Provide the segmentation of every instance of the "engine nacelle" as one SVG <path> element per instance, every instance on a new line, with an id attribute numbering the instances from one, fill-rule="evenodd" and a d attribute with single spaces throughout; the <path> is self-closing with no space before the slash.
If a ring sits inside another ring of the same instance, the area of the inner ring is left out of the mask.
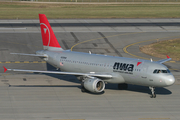
<path id="1" fill-rule="evenodd" d="M 87 90 L 93 93 L 99 93 L 103 91 L 104 91 L 105 87 L 105 85 L 104 81 L 95 77 L 91 77 L 93 78 L 86 78 L 82 84 L 86 90 Z"/>

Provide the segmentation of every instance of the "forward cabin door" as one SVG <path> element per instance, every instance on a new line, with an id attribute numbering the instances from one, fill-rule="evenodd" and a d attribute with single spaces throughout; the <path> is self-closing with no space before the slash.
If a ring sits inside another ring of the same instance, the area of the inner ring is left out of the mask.
<path id="1" fill-rule="evenodd" d="M 141 78 L 143 79 L 147 79 L 147 72 L 148 66 L 143 66 L 142 71 Z"/>
<path id="2" fill-rule="evenodd" d="M 142 68 L 141 69 L 141 80 L 143 84 L 144 85 L 148 83 L 148 77 L 147 72 L 148 70 L 148 66 L 144 64 Z"/>

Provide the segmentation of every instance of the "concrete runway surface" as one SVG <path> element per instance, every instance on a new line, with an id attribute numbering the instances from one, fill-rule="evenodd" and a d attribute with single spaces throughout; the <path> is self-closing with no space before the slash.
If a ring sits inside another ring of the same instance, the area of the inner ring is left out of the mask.
<path id="1" fill-rule="evenodd" d="M 36 57 L 13 55 L 9 54 L 13 52 L 22 53 L 35 53 L 35 51 L 42 49 L 42 44 L 40 30 L 38 20 L 0 20 L 0 101 L 0 119 L 7 120 L 72 120 L 153 120 L 180 120 L 180 86 L 179 88 L 180 82 L 180 62 L 176 61 L 172 61 L 165 63 L 171 71 L 176 79 L 175 85 L 165 88 L 156 88 L 157 98 L 153 99 L 150 98 L 150 91 L 148 87 L 129 85 L 128 90 L 119 91 L 116 84 L 107 84 L 104 94 L 81 93 L 80 87 L 80 83 L 74 76 L 64 75 L 40 74 L 26 74 L 9 72 L 3 73 L 3 66 L 10 68 L 24 69 L 41 70 L 55 70 L 53 67 Z M 139 49 L 140 46 L 149 44 L 158 41 L 180 38 L 180 19 L 69 19 L 65 19 L 61 20 L 57 19 L 55 20 L 49 20 L 53 27 L 56 36 L 61 46 L 65 49 L 71 49 L 75 51 L 87 52 L 91 51 L 92 53 L 135 58 L 153 59 L 155 61 L 160 59 L 142 53 Z M 84 40 L 85 42 L 81 44 Z"/>

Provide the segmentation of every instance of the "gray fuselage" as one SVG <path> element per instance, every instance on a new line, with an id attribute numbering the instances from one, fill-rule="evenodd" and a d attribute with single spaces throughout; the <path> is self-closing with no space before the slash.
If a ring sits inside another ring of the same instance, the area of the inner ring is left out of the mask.
<path id="1" fill-rule="evenodd" d="M 44 54 L 48 56 L 48 58 L 45 58 L 45 61 L 57 68 L 60 68 L 61 71 L 71 72 L 88 73 L 92 72 L 95 73 L 103 73 L 112 74 L 114 78 L 108 79 L 104 79 L 104 81 L 111 83 L 123 83 L 139 85 L 157 87 L 164 87 L 169 86 L 173 84 L 175 80 L 173 76 L 169 71 L 167 67 L 157 62 L 153 62 L 146 60 L 129 58 L 121 57 L 110 56 L 106 55 L 92 54 L 79 52 L 67 51 L 50 51 L 43 50 L 35 52 L 38 54 Z M 152 73 L 156 70 L 162 70 L 167 72 L 161 73 Z"/>

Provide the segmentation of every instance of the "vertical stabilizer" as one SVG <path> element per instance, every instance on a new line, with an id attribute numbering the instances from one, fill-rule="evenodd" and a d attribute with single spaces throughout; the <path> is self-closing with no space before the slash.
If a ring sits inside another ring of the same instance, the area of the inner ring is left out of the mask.
<path id="1" fill-rule="evenodd" d="M 42 38 L 43 45 L 44 49 L 51 50 L 63 50 L 59 44 L 53 31 L 45 15 L 43 14 L 39 14 L 40 25 Z"/>

